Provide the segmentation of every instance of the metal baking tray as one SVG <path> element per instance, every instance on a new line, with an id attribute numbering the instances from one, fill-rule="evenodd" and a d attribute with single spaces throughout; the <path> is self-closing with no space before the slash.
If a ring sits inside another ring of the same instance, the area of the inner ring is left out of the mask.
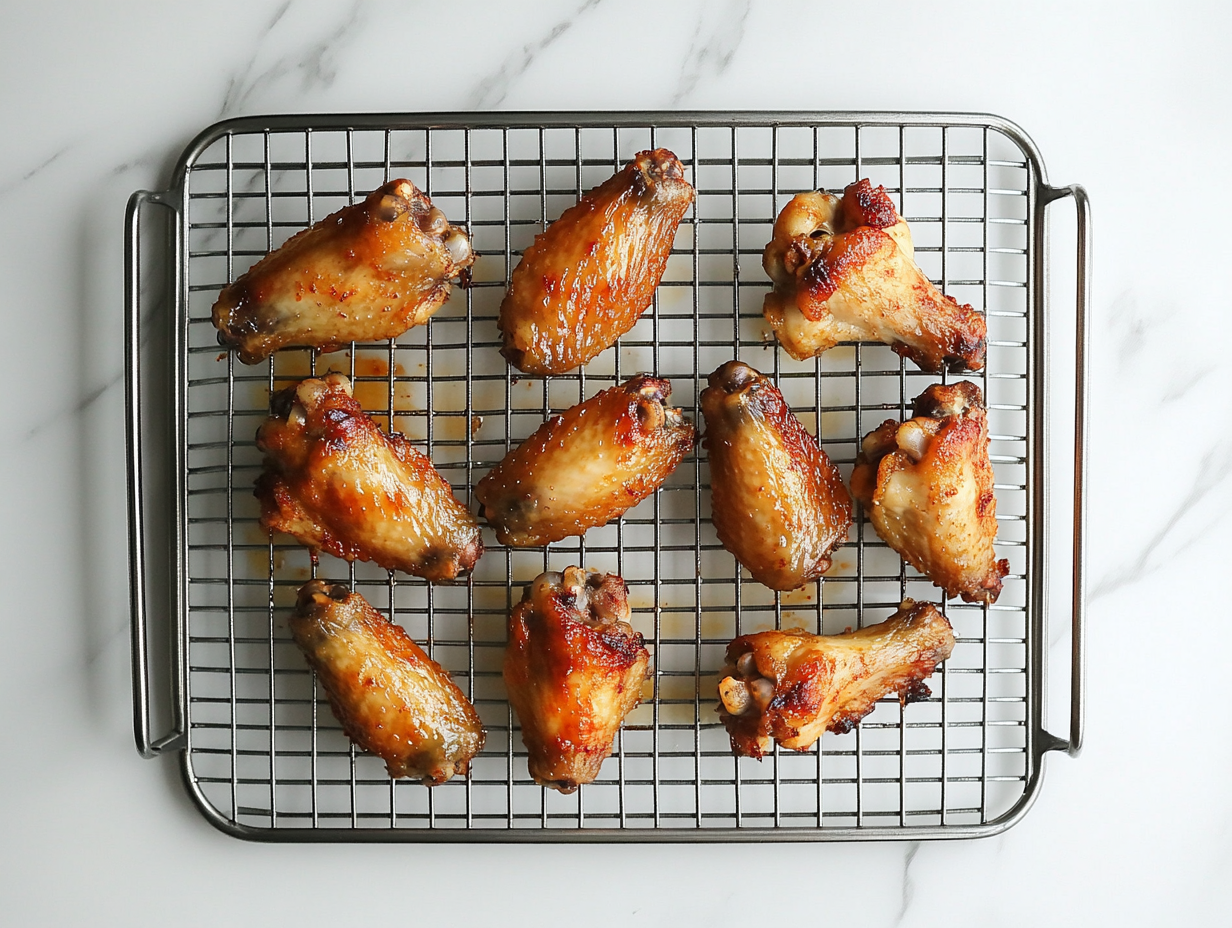
<path id="1" fill-rule="evenodd" d="M 728 841 L 964 838 L 1004 831 L 1031 807 L 1047 751 L 1079 752 L 1082 736 L 1082 549 L 1089 208 L 1082 187 L 1050 187 L 1037 147 L 1015 124 L 987 114 L 624 112 L 285 116 L 232 119 L 209 127 L 185 149 L 164 192 L 135 192 L 126 211 L 127 406 L 133 671 L 137 747 L 144 757 L 176 753 L 189 795 L 211 823 L 235 837 L 285 841 Z M 274 387 L 314 372 L 346 371 L 366 409 L 425 450 L 464 501 L 486 470 L 551 414 L 643 370 L 671 378 L 677 403 L 700 425 L 697 396 L 710 370 L 736 356 L 773 375 L 797 414 L 849 477 L 859 438 L 888 417 L 903 417 L 912 398 L 935 380 L 878 344 L 846 344 L 804 364 L 778 350 L 760 315 L 767 282 L 759 261 L 777 211 L 799 190 L 842 187 L 863 176 L 885 185 L 913 229 L 919 263 L 943 290 L 988 315 L 988 367 L 976 377 L 989 403 L 999 522 L 998 551 L 1012 566 L 996 606 L 945 605 L 960 643 L 930 682 L 933 698 L 904 708 L 887 698 L 850 734 L 828 734 L 808 754 L 777 750 L 762 762 L 734 758 L 715 709 L 715 683 L 726 642 L 739 633 L 792 625 L 830 633 L 884 619 L 904 596 L 937 601 L 941 593 L 886 548 L 861 516 L 828 577 L 797 592 L 776 594 L 743 575 L 710 526 L 705 452 L 686 460 L 657 494 L 616 523 L 543 549 L 507 550 L 484 528 L 485 555 L 469 580 L 444 586 L 330 558 L 260 532 L 251 486 L 261 464 L 253 439 Z M 392 341 L 325 355 L 292 349 L 252 368 L 221 352 L 208 317 L 219 288 L 296 232 L 396 176 L 408 176 L 472 235 L 479 257 L 472 278 L 430 322 Z M 550 378 L 521 375 L 500 358 L 495 316 L 509 273 L 535 232 L 640 150 L 663 145 L 678 154 L 697 190 L 651 310 L 624 339 L 578 372 Z M 631 715 L 597 781 L 566 797 L 534 785 L 500 676 L 507 611 L 532 577 L 573 563 L 621 573 L 654 661 L 653 694 Z M 381 761 L 356 750 L 341 731 L 285 626 L 296 588 L 312 575 L 346 580 L 423 644 L 477 704 L 489 736 L 469 775 L 433 789 L 387 778 Z M 1047 592 L 1048 205 L 1072 196 L 1078 209 L 1074 525 L 1070 734 L 1059 738 L 1044 727 Z M 154 530 L 170 532 L 169 593 L 156 618 L 170 636 L 169 732 L 154 735 L 151 719 L 151 640 L 147 562 Z M 169 296 L 141 309 L 142 207 L 165 210 Z M 169 325 L 168 393 L 142 390 L 142 317 Z M 142 410 L 159 401 L 169 412 L 146 418 L 169 434 L 168 465 L 145 467 Z"/>

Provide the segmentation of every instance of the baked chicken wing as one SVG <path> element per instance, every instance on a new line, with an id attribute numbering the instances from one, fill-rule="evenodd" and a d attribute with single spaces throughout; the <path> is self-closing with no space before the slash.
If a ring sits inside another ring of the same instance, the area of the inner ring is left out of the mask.
<path id="1" fill-rule="evenodd" d="M 966 602 L 996 602 L 1009 564 L 995 558 L 994 541 L 997 534 L 996 506 L 985 409 L 978 385 L 965 381 L 946 386 L 933 384 L 914 400 L 913 417 L 902 424 L 890 419 L 864 438 L 852 476 L 852 493 L 862 504 L 880 538 L 951 597 L 961 595 Z"/>
<path id="2" fill-rule="evenodd" d="M 734 753 L 759 759 L 776 743 L 795 751 L 807 751 L 826 730 L 842 734 L 854 728 L 880 698 L 896 691 L 903 705 L 929 697 L 931 691 L 923 681 L 933 673 L 936 666 L 949 657 L 956 642 L 950 624 L 932 604 L 905 600 L 890 619 L 869 627 L 832 636 L 819 636 L 801 630 L 769 631 L 738 637 L 727 648 L 727 662 L 719 682 L 720 715 L 730 737 Z"/>
<path id="3" fill-rule="evenodd" d="M 629 165 L 586 195 L 545 230 L 524 253 L 513 273 L 498 316 L 505 358 L 518 369 L 535 374 L 558 374 L 577 368 L 607 348 L 634 325 L 650 303 L 666 267 L 678 225 L 694 199 L 694 189 L 684 178 L 684 168 L 674 154 L 666 149 L 640 152 Z"/>
<path id="4" fill-rule="evenodd" d="M 762 313 L 791 357 L 801 360 L 820 354 L 842 341 L 882 341 L 927 371 L 981 369 L 985 363 L 986 323 L 971 307 L 940 293 L 915 264 L 911 233 L 884 190 L 865 179 L 847 187 L 841 198 L 819 191 L 797 194 L 776 219 L 772 240 L 763 253 L 763 266 L 775 285 L 765 299 Z"/>
<path id="5" fill-rule="evenodd" d="M 549 419 L 533 435 L 512 451 L 475 486 L 475 495 L 501 543 L 518 546 L 542 545 L 584 532 L 589 528 L 607 523 L 653 493 L 693 448 L 694 426 L 676 409 L 664 405 L 671 392 L 670 380 L 639 375 Z"/>
<path id="6" fill-rule="evenodd" d="M 261 525 L 268 531 L 288 532 L 304 545 L 349 560 L 364 560 L 436 581 L 450 579 L 470 570 L 483 552 L 480 529 L 474 516 L 455 498 L 450 486 L 426 458 L 399 434 L 386 435 L 353 398 L 347 377 L 331 373 L 320 379 L 308 379 L 273 396 L 271 417 L 257 430 L 257 445 L 267 456 L 255 493 L 261 505 Z"/>
<path id="7" fill-rule="evenodd" d="M 222 290 L 211 314 L 221 344 L 235 348 L 242 362 L 254 365 L 282 347 L 305 346 L 332 352 L 352 341 L 391 339 L 424 322 L 445 303 L 451 284 L 475 259 L 465 230 L 451 225 L 442 212 L 407 179 L 387 182 L 361 203 L 345 207 L 292 238 Z"/>
<path id="8" fill-rule="evenodd" d="M 344 586 L 313 579 L 299 590 L 296 610 L 289 623 L 293 638 L 318 676 L 335 715 L 350 739 L 363 749 L 384 759 L 391 778 L 413 777 L 430 786 L 442 784 L 457 774 L 466 775 L 471 759 L 481 750 L 486 736 L 476 710 L 439 664 L 429 658 L 402 628 L 383 617 L 363 597 Z"/>
<path id="9" fill-rule="evenodd" d="M 792 590 L 822 575 L 831 566 L 830 553 L 845 540 L 852 520 L 852 504 L 837 469 L 792 412 L 771 380 L 747 365 L 733 360 L 716 369 L 700 399 L 706 425 L 704 444 L 708 451 L 712 497 L 712 520 L 720 540 L 760 583 L 777 590 Z"/>
<path id="10" fill-rule="evenodd" d="M 642 685 L 649 675 L 649 655 L 641 635 L 630 628 L 626 585 L 619 576 L 569 566 L 563 573 L 542 573 L 528 588 L 511 614 L 503 673 L 509 700 L 517 714 L 528 753 L 528 770 L 536 782 L 566 794 L 595 779 L 604 760 L 611 754 L 614 738 L 627 714 L 639 704 Z"/>

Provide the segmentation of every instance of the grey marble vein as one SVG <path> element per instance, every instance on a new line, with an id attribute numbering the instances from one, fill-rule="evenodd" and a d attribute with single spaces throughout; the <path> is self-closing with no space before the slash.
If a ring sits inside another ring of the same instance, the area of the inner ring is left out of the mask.
<path id="1" fill-rule="evenodd" d="M 678 86 L 670 101 L 673 106 L 680 104 L 694 91 L 702 80 L 717 78 L 728 69 L 745 35 L 745 28 L 751 9 L 751 0 L 728 0 L 721 5 L 703 4 L 699 11 L 693 38 L 682 65 Z"/>
<path id="2" fill-rule="evenodd" d="M 1224 442 L 1202 456 L 1193 484 L 1163 525 L 1154 532 L 1131 561 L 1108 573 L 1090 591 L 1087 601 L 1093 601 L 1129 585 L 1162 568 L 1168 561 L 1205 537 L 1205 530 L 1191 532 L 1187 538 L 1175 541 L 1179 528 L 1189 514 L 1201 511 L 1205 520 L 1204 527 L 1226 517 L 1227 501 L 1220 502 L 1217 498 L 1219 491 L 1227 485 L 1232 474 L 1232 442 Z M 1174 546 L 1164 554 L 1162 550 L 1169 541 Z"/>
<path id="3" fill-rule="evenodd" d="M 914 884 L 911 872 L 912 865 L 922 845 L 918 841 L 909 843 L 904 861 L 900 907 L 894 923 L 901 923 L 907 912 L 914 898 Z"/>
<path id="4" fill-rule="evenodd" d="M 287 14 L 292 7 L 291 0 L 286 1 L 276 9 L 268 24 L 257 37 L 254 50 L 243 67 L 230 78 L 219 113 L 220 118 L 240 113 L 248 102 L 281 79 L 298 74 L 300 78 L 300 89 L 305 92 L 329 88 L 337 77 L 339 53 L 354 37 L 364 18 L 364 0 L 354 0 L 340 22 L 330 27 L 323 38 L 311 40 L 267 64 L 259 63 L 268 41 L 280 24 L 288 22 Z"/>
<path id="5" fill-rule="evenodd" d="M 473 109 L 490 109 L 499 106 L 507 96 L 514 82 L 531 67 L 539 54 L 552 45 L 573 27 L 578 18 L 597 7 L 603 0 L 586 0 L 567 17 L 556 22 L 536 40 L 525 44 L 511 53 L 494 72 L 481 79 L 469 96 L 466 106 Z"/>
<path id="6" fill-rule="evenodd" d="M 0 185 L 0 198 L 38 175 L 54 164 L 75 146 L 69 144 L 61 147 L 45 158 L 34 167 L 29 169 L 19 176 L 5 183 Z"/>
<path id="7" fill-rule="evenodd" d="M 1152 321 L 1139 312 L 1136 300 L 1132 294 L 1122 293 L 1113 301 L 1110 317 L 1112 323 L 1109 328 L 1114 337 L 1115 353 L 1118 369 L 1121 373 L 1136 369 L 1138 356 L 1148 343 L 1148 335 L 1152 327 Z"/>
<path id="8" fill-rule="evenodd" d="M 1166 386 L 1160 397 L 1161 404 L 1173 403 L 1182 400 L 1195 387 L 1203 381 L 1211 374 L 1217 370 L 1213 365 L 1195 370 L 1185 372 Z"/>
<path id="9" fill-rule="evenodd" d="M 87 391 L 68 407 L 51 413 L 39 420 L 37 424 L 30 428 L 18 439 L 18 444 L 31 441 L 60 423 L 64 419 L 78 416 L 84 413 L 124 380 L 124 374 L 122 370 L 102 384 Z"/>

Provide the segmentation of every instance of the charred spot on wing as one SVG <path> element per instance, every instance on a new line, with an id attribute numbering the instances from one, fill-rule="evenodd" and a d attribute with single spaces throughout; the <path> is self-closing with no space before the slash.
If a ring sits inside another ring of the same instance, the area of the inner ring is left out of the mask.
<path id="1" fill-rule="evenodd" d="M 634 159 L 639 174 L 649 181 L 656 182 L 665 180 L 678 181 L 684 181 L 685 177 L 683 165 L 672 151 L 664 148 L 639 152 Z"/>
<path id="2" fill-rule="evenodd" d="M 465 569 L 461 563 L 461 558 L 458 552 L 437 547 L 433 547 L 426 550 L 421 559 L 424 576 L 431 580 L 452 579 L 464 573 Z"/>
<path id="3" fill-rule="evenodd" d="M 528 518 L 532 516 L 538 507 L 538 499 L 530 494 L 525 495 L 504 497 L 495 505 L 484 505 L 484 516 L 490 521 L 501 521 L 511 525 L 523 524 Z"/>
<path id="4" fill-rule="evenodd" d="M 344 584 L 317 579 L 309 581 L 297 591 L 296 609 L 299 614 L 307 617 L 318 614 L 322 610 L 328 608 L 330 602 L 344 602 L 351 596 L 351 590 Z"/>
<path id="5" fill-rule="evenodd" d="M 933 373 L 939 372 L 940 367 L 931 356 L 919 349 L 901 342 L 895 342 L 890 345 L 893 352 L 917 364 L 922 370 Z"/>
<path id="6" fill-rule="evenodd" d="M 959 381 L 950 385 L 932 384 L 914 399 L 912 408 L 913 416 L 938 419 L 956 416 L 965 416 L 970 410 L 983 408 L 983 396 L 979 386 L 971 381 Z"/>
<path id="7" fill-rule="evenodd" d="M 923 680 L 913 680 L 906 685 L 900 690 L 899 695 L 900 705 L 905 706 L 909 704 L 926 700 L 931 696 L 931 690 Z"/>
<path id="8" fill-rule="evenodd" d="M 380 197 L 371 208 L 370 214 L 374 216 L 379 220 L 385 222 L 393 222 L 411 209 L 411 203 L 404 198 L 395 193 L 389 193 Z"/>
<path id="9" fill-rule="evenodd" d="M 723 364 L 709 376 L 709 386 L 722 391 L 730 395 L 740 392 L 754 385 L 761 377 L 758 371 L 738 360 L 733 360 Z"/>
<path id="10" fill-rule="evenodd" d="M 835 267 L 833 262 L 829 260 L 827 255 L 823 253 L 807 265 L 802 275 L 802 281 L 812 299 L 819 302 L 824 302 L 832 296 L 838 288 L 840 282 L 839 277 L 839 268 Z M 801 307 L 802 313 L 805 308 Z"/>
<path id="11" fill-rule="evenodd" d="M 464 546 L 458 556 L 456 577 L 464 577 L 470 574 L 478 560 L 482 557 L 485 549 L 480 535 L 476 534 L 471 542 Z"/>
<path id="12" fill-rule="evenodd" d="M 503 358 L 516 368 L 521 369 L 525 358 L 525 351 L 512 344 L 512 337 L 506 332 L 505 339 L 505 343 L 499 351 Z"/>
<path id="13" fill-rule="evenodd" d="M 965 601 L 971 603 L 995 603 L 999 597 L 1003 587 L 1003 580 L 1009 571 L 1009 559 L 1000 559 L 995 562 L 993 569 L 985 578 L 981 587 L 974 591 L 961 591 L 961 598 Z"/>
<path id="14" fill-rule="evenodd" d="M 842 200 L 842 205 L 845 219 L 853 226 L 864 225 L 878 229 L 889 228 L 898 222 L 899 217 L 892 201 L 886 192 L 884 186 L 873 187 L 867 177 L 845 188 Z"/>
<path id="15" fill-rule="evenodd" d="M 270 406 L 272 415 L 279 418 L 286 419 L 289 415 L 292 407 L 296 400 L 296 387 L 292 386 L 275 392 L 271 397 Z"/>
<path id="16" fill-rule="evenodd" d="M 845 714 L 834 716 L 828 727 L 828 731 L 838 735 L 846 734 L 854 730 L 861 717 Z"/>

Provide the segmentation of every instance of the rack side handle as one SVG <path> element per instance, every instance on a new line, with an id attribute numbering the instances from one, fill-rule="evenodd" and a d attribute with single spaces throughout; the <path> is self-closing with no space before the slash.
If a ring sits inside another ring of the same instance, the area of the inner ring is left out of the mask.
<path id="1" fill-rule="evenodd" d="M 1075 184 L 1062 187 L 1048 187 L 1045 192 L 1045 204 L 1068 197 L 1074 198 L 1077 217 L 1076 262 L 1074 456 L 1073 519 L 1071 687 L 1070 727 L 1068 740 L 1053 736 L 1047 750 L 1064 750 L 1070 757 L 1077 757 L 1083 747 L 1085 694 L 1085 613 L 1086 585 L 1085 568 L 1086 504 L 1085 491 L 1087 476 L 1086 434 L 1088 411 L 1088 362 L 1087 341 L 1091 287 L 1091 244 L 1092 222 L 1088 195 L 1084 187 Z"/>
<path id="2" fill-rule="evenodd" d="M 131 652 L 134 711 L 134 731 L 137 749 L 143 758 L 152 758 L 182 746 L 185 736 L 180 717 L 173 724 L 173 730 L 157 738 L 151 737 L 149 661 L 147 634 L 146 574 L 142 443 L 141 394 L 140 223 L 142 206 L 148 203 L 176 209 L 162 194 L 140 189 L 129 198 L 125 215 L 125 365 L 126 443 Z"/>

